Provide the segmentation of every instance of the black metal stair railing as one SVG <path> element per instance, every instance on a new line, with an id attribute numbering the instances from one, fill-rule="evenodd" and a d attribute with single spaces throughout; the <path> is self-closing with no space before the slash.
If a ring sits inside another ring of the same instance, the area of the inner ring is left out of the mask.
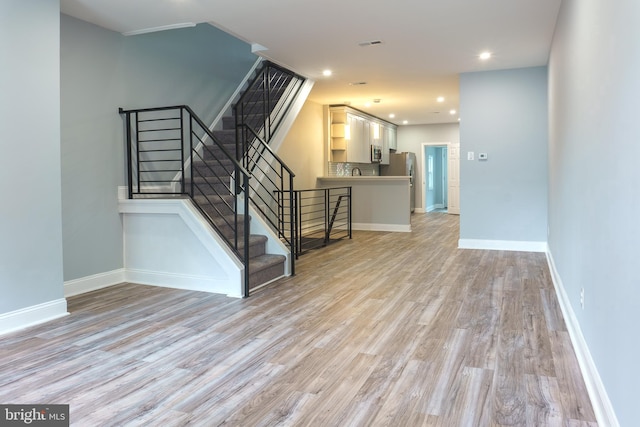
<path id="1" fill-rule="evenodd" d="M 244 264 L 243 296 L 249 296 L 249 214 L 249 197 L 246 196 L 250 187 L 250 174 L 234 156 L 235 144 L 226 145 L 217 140 L 205 124 L 187 105 L 176 106 L 118 111 L 125 116 L 127 156 L 128 194 L 129 199 L 155 197 L 189 197 L 197 208 Z"/>
<path id="2" fill-rule="evenodd" d="M 252 179 L 247 189 L 252 206 L 261 216 L 282 241 L 290 250 L 290 263 L 291 275 L 295 274 L 295 267 L 297 230 L 295 220 L 295 204 L 292 199 L 294 195 L 293 191 L 295 174 L 273 151 L 265 141 L 257 135 L 253 129 L 244 125 L 239 128 L 244 140 L 250 140 L 254 142 L 247 147 L 245 154 L 242 158 L 242 165 L 246 170 L 251 172 Z M 285 218 L 290 218 L 289 222 Z"/>
<path id="3" fill-rule="evenodd" d="M 303 77 L 266 60 L 233 108 L 236 126 L 236 157 L 253 178 L 248 189 L 248 195 L 252 205 L 290 250 L 290 273 L 295 275 L 296 244 L 297 235 L 294 209 L 296 204 L 292 202 L 294 186 L 293 182 L 294 174 L 269 146 L 270 142 L 290 110 L 305 81 Z M 284 218 L 289 218 L 288 223 L 283 225 Z"/>
<path id="4" fill-rule="evenodd" d="M 301 255 L 311 250 L 316 249 L 345 238 L 352 238 L 351 191 L 351 187 L 333 187 L 329 188 L 298 190 L 293 191 L 293 198 L 284 200 L 285 204 L 284 215 L 288 216 L 288 211 L 294 212 L 295 218 L 296 237 L 295 242 L 297 256 Z M 288 206 L 289 200 L 294 204 L 294 209 L 288 210 Z M 281 223 L 282 227 L 287 227 L 288 221 L 286 220 Z"/>
<path id="5" fill-rule="evenodd" d="M 243 126 L 249 126 L 268 144 L 289 111 L 293 102 L 302 88 L 305 78 L 293 72 L 268 61 L 264 61 L 260 69 L 244 91 L 234 107 L 234 115 L 236 122 L 236 128 Z M 238 159 L 242 155 L 242 151 L 237 151 Z M 242 144 L 251 141 L 238 141 Z"/>

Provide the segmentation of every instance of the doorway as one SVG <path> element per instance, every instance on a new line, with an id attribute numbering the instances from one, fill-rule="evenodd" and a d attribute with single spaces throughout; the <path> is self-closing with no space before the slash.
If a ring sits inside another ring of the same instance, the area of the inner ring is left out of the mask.
<path id="1" fill-rule="evenodd" d="M 425 208 L 425 212 L 447 212 L 448 204 L 448 145 L 423 145 L 424 152 L 423 156 L 424 160 L 423 170 L 425 171 L 425 176 L 423 182 Z"/>

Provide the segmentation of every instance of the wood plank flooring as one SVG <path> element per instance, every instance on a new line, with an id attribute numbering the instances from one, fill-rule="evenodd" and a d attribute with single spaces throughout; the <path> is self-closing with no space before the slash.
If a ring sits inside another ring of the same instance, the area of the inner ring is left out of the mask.
<path id="1" fill-rule="evenodd" d="M 71 316 L 0 338 L 0 403 L 70 403 L 71 424 L 81 426 L 469 426 L 596 426 L 595 419 L 554 291 L 543 254 L 457 249 L 459 217 L 438 213 L 413 215 L 413 233 L 354 232 L 354 237 L 299 258 L 296 276 L 273 283 L 244 300 L 196 292 L 124 284 L 68 299 Z"/>

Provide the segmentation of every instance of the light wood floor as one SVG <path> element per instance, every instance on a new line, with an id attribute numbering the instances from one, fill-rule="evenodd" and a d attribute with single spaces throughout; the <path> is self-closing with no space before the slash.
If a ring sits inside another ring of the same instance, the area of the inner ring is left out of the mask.
<path id="1" fill-rule="evenodd" d="M 543 254 L 456 249 L 459 217 L 437 213 L 413 215 L 413 233 L 354 232 L 354 238 L 302 256 L 297 267 L 297 276 L 274 283 L 243 300 L 202 293 L 125 284 L 68 299 L 71 316 L 0 338 L 0 403 L 70 403 L 72 426 L 180 426 L 185 425 L 278 426 L 596 426 L 595 419 L 560 311 Z"/>

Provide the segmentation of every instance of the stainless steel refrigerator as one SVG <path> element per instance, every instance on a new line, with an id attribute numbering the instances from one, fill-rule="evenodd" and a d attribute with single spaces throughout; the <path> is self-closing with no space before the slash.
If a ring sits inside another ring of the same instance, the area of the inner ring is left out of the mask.
<path id="1" fill-rule="evenodd" d="M 414 213 L 415 207 L 415 185 L 414 187 L 416 168 L 416 157 L 415 153 L 409 152 L 403 152 L 399 153 L 391 153 L 390 156 L 389 165 L 380 165 L 380 174 L 383 176 L 410 176 L 410 211 Z"/>

